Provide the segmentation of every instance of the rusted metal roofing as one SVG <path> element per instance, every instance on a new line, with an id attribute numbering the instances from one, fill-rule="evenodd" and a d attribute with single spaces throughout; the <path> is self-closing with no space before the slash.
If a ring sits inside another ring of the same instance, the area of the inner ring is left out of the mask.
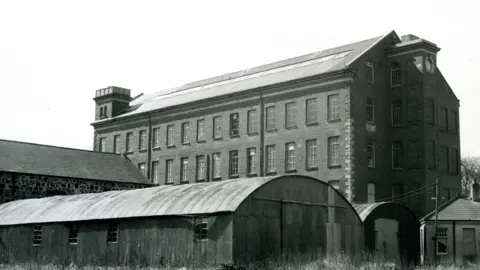
<path id="1" fill-rule="evenodd" d="M 5 140 L 0 140 L 0 171 L 51 176 L 78 178 L 97 180 L 151 184 L 136 167 L 131 161 L 122 156 L 109 153 L 102 153 L 84 150 L 21 142 Z"/>
<path id="2" fill-rule="evenodd" d="M 472 200 L 464 198 L 459 197 L 455 197 L 455 198 L 447 202 L 443 205 L 439 207 L 438 220 L 446 220 L 453 221 L 451 220 L 466 221 L 480 221 L 480 202 L 476 202 Z M 435 215 L 434 211 L 426 216 L 421 220 L 435 220 Z"/>
<path id="3" fill-rule="evenodd" d="M 264 177 L 228 180 L 216 182 L 181 185 L 171 185 L 132 190 L 113 191 L 91 194 L 83 194 L 67 196 L 59 196 L 37 199 L 31 199 L 15 201 L 0 205 L 0 226 L 24 224 L 95 220 L 139 217 L 204 214 L 223 212 L 233 212 L 251 193 L 264 184 L 277 177 Z"/>
<path id="4" fill-rule="evenodd" d="M 227 74 L 187 84 L 180 87 L 161 91 L 155 93 L 143 95 L 130 103 L 130 108 L 123 113 L 112 118 L 121 118 L 127 116 L 202 100 L 275 84 L 313 76 L 330 72 L 343 70 L 373 45 L 388 35 L 384 36 L 378 37 L 342 46 L 297 57 L 288 59 L 265 65 L 245 70 Z M 110 120 L 100 120 L 96 123 L 107 121 Z"/>

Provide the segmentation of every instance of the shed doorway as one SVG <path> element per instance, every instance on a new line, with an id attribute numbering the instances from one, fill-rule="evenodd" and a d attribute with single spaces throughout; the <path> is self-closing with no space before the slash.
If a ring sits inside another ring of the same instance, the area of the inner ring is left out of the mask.
<path id="1" fill-rule="evenodd" d="M 476 258 L 476 244 L 475 229 L 473 228 L 463 228 L 463 250 L 464 262 L 475 262 Z"/>
<path id="2" fill-rule="evenodd" d="M 375 219 L 375 250 L 376 254 L 389 261 L 398 261 L 399 257 L 398 224 L 398 220 L 386 219 Z"/>

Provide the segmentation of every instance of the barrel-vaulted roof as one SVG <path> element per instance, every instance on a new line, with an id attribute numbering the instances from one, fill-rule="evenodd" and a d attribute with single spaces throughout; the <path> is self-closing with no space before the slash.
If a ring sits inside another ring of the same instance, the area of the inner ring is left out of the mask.
<path id="1" fill-rule="evenodd" d="M 390 207 L 387 209 L 392 209 L 392 207 L 398 207 L 403 208 L 410 212 L 412 216 L 416 215 L 408 208 L 405 205 L 393 202 L 384 201 L 384 202 L 367 203 L 361 204 L 353 204 L 353 206 L 355 210 L 358 214 L 363 223 L 369 216 L 369 215 L 375 211 L 375 209 L 382 207 Z"/>
<path id="2" fill-rule="evenodd" d="M 150 183 L 130 160 L 121 155 L 60 147 L 54 146 L 37 144 L 5 140 L 0 140 L 0 172 L 9 172 L 40 175 L 98 180 L 121 182 L 125 182 L 149 184 Z"/>
<path id="3" fill-rule="evenodd" d="M 238 179 L 215 182 L 180 185 L 170 185 L 131 190 L 113 191 L 99 193 L 64 196 L 58 196 L 36 199 L 19 200 L 0 205 L 0 226 L 24 224 L 95 220 L 155 216 L 172 216 L 215 213 L 224 212 L 233 212 L 251 193 L 264 184 L 276 177 L 271 177 Z"/>
<path id="4" fill-rule="evenodd" d="M 373 46 L 384 38 L 390 35 L 397 35 L 393 31 L 386 35 L 346 45 L 288 59 L 244 70 L 186 84 L 176 88 L 160 91 L 150 94 L 142 95 L 131 101 L 128 109 L 113 118 L 118 118 L 166 108 L 239 92 L 314 76 L 346 69 L 357 59 Z M 107 121 L 109 120 L 98 120 L 96 123 Z"/>

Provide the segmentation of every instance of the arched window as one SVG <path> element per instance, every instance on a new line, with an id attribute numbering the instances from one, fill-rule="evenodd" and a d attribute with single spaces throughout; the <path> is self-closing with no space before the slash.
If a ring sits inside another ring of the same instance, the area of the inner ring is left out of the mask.
<path id="1" fill-rule="evenodd" d="M 419 72 L 419 70 L 417 66 L 416 60 L 415 58 L 411 58 L 407 61 L 406 70 L 406 84 L 411 84 L 416 82 L 417 81 L 416 79 Z"/>
<path id="2" fill-rule="evenodd" d="M 397 63 L 393 63 L 390 68 L 391 76 L 391 87 L 400 86 L 401 84 L 401 68 L 399 64 Z"/>
<path id="3" fill-rule="evenodd" d="M 365 63 L 366 69 L 366 76 L 369 83 L 374 83 L 375 81 L 375 74 L 374 65 L 372 61 L 370 60 Z"/>

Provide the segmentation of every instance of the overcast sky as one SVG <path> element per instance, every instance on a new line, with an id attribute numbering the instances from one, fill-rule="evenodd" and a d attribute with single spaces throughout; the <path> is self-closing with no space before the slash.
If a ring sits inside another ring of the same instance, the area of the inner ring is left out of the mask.
<path id="1" fill-rule="evenodd" d="M 475 119 L 480 116 L 479 96 L 480 54 L 478 28 L 480 24 L 477 7 L 465 1 L 457 1 L 455 6 L 438 1 L 289 1 L 160 1 L 17 1 L 0 1 L 0 138 L 86 149 L 91 149 L 93 144 L 93 128 L 89 125 L 94 119 L 94 90 L 113 85 L 131 89 L 134 95 L 156 91 L 193 81 L 321 50 L 386 34 L 393 29 L 399 36 L 411 33 L 436 43 L 441 49 L 437 60 L 439 67 L 460 100 L 460 113 L 462 156 L 480 155 L 480 129 Z"/>

